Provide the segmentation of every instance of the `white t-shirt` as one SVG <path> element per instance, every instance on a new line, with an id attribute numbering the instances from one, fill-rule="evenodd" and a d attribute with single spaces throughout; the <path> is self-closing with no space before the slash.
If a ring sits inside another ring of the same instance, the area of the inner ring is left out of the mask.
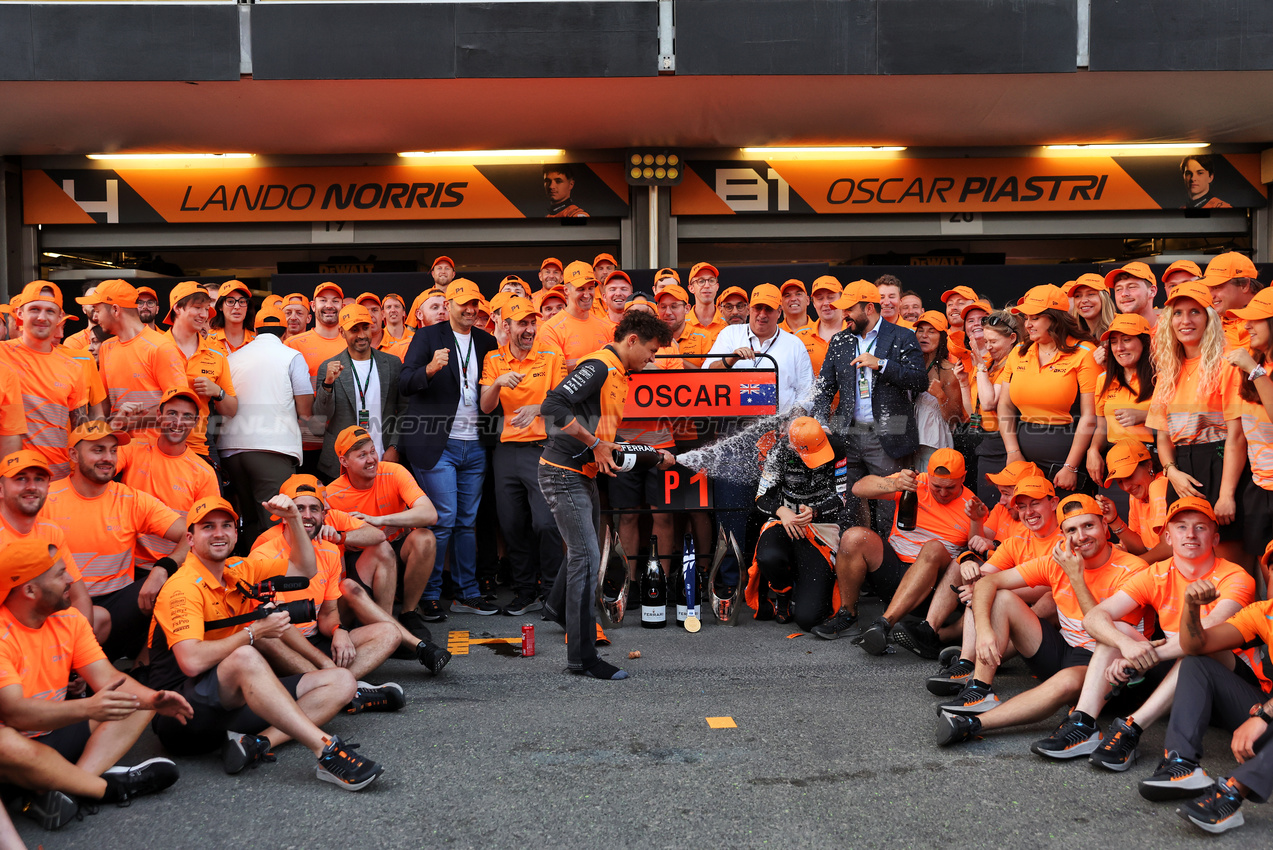
<path id="1" fill-rule="evenodd" d="M 453 354 L 460 372 L 461 395 L 450 436 L 451 440 L 476 441 L 478 437 L 477 425 L 479 412 L 478 404 L 481 363 L 471 334 L 462 334 L 458 332 L 454 334 L 456 341 L 456 350 Z"/>

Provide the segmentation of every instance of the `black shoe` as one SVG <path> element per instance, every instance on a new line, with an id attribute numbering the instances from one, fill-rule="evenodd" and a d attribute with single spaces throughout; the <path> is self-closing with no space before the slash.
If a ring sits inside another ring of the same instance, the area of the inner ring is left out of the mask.
<path id="1" fill-rule="evenodd" d="M 108 785 L 106 798 L 110 801 L 123 805 L 137 797 L 159 792 L 173 785 L 179 779 L 179 772 L 174 762 L 166 758 L 155 757 L 130 767 L 116 766 L 108 769 L 103 775 Z"/>
<path id="2" fill-rule="evenodd" d="M 1139 783 L 1139 791 L 1142 797 L 1154 802 L 1190 798 L 1213 786 L 1214 782 L 1196 762 L 1182 757 L 1175 751 L 1165 751 L 1154 773 Z"/>
<path id="3" fill-rule="evenodd" d="M 449 610 L 454 613 L 467 613 L 488 616 L 499 613 L 500 609 L 483 598 L 478 597 L 463 599 L 454 599 Z"/>
<path id="4" fill-rule="evenodd" d="M 1176 812 L 1179 816 L 1205 831 L 1215 835 L 1243 825 L 1244 817 L 1239 808 L 1243 798 L 1231 779 L 1217 781 L 1210 791 L 1182 805 Z"/>
<path id="5" fill-rule="evenodd" d="M 521 616 L 529 612 L 539 610 L 543 608 L 542 603 L 533 596 L 518 593 L 509 605 L 504 608 L 504 614 L 511 616 Z M 639 596 L 629 598 L 639 598 Z"/>
<path id="6" fill-rule="evenodd" d="M 1069 759 L 1091 754 L 1099 747 L 1102 741 L 1101 733 L 1094 723 L 1082 716 L 1078 710 L 1070 713 L 1055 731 L 1048 737 L 1035 742 L 1030 747 L 1031 751 L 1043 756 L 1056 759 Z"/>
<path id="7" fill-rule="evenodd" d="M 957 657 L 955 662 L 949 666 L 943 668 L 935 675 L 928 678 L 926 682 L 927 691 L 937 696 L 953 696 L 959 694 L 971 681 L 975 668 L 974 662 Z"/>
<path id="8" fill-rule="evenodd" d="M 1115 718 L 1111 723 L 1101 745 L 1089 757 L 1089 761 L 1094 765 L 1118 772 L 1126 771 L 1136 762 L 1138 755 L 1138 744 L 1142 730 L 1132 719 Z"/>
<path id="9" fill-rule="evenodd" d="M 937 708 L 939 713 L 944 713 L 971 715 L 983 713 L 996 707 L 1000 704 L 1000 700 L 993 690 L 991 685 L 974 679 L 970 676 L 966 684 L 953 699 L 940 703 Z"/>
<path id="10" fill-rule="evenodd" d="M 71 821 L 83 817 L 80 805 L 75 798 L 61 791 L 51 791 L 40 794 L 32 794 L 24 798 L 20 812 L 38 823 L 46 830 L 60 829 Z"/>
<path id="11" fill-rule="evenodd" d="M 792 594 L 788 592 L 776 594 L 775 609 L 775 620 L 780 624 L 785 624 L 790 623 L 793 618 L 793 609 Z"/>
<path id="12" fill-rule="evenodd" d="M 370 759 L 365 759 L 351 752 L 359 746 L 355 744 L 346 745 L 338 736 L 332 736 L 318 759 L 317 776 L 320 780 L 330 782 L 345 790 L 356 791 L 365 787 L 375 780 L 383 772 L 383 768 Z"/>
<path id="13" fill-rule="evenodd" d="M 426 617 L 417 610 L 401 612 L 398 617 L 398 622 L 420 641 L 431 642 L 432 638 L 430 629 L 426 626 Z"/>
<path id="14" fill-rule="evenodd" d="M 452 658 L 452 653 L 445 649 L 434 644 L 422 641 L 416 648 L 415 655 L 421 664 L 435 676 L 439 674 Z"/>
<path id="15" fill-rule="evenodd" d="M 890 633 L 891 642 L 925 659 L 933 660 L 937 659 L 943 647 L 936 633 L 926 621 L 911 621 L 903 620 L 894 625 Z"/>
<path id="16" fill-rule="evenodd" d="M 263 762 L 275 762 L 276 758 L 271 748 L 268 738 L 256 735 L 227 732 L 227 740 L 222 744 L 221 756 L 224 770 L 227 774 L 235 775 L 248 768 L 255 768 Z"/>
<path id="17" fill-rule="evenodd" d="M 980 720 L 975 716 L 969 716 L 942 712 L 938 719 L 936 735 L 936 742 L 938 746 L 946 746 L 970 740 L 979 733 L 981 726 Z"/>
<path id="18" fill-rule="evenodd" d="M 491 576 L 482 576 L 477 579 L 479 591 L 483 598 L 489 601 L 493 601 L 498 596 L 498 588 L 495 578 Z"/>
<path id="19" fill-rule="evenodd" d="M 358 681 L 356 691 L 353 698 L 343 711 L 348 714 L 358 714 L 365 711 L 374 712 L 387 712 L 396 711 L 403 707 L 406 703 L 402 688 L 396 683 L 391 682 L 377 686 L 364 681 Z"/>
<path id="20" fill-rule="evenodd" d="M 447 620 L 447 615 L 443 609 L 439 600 L 421 600 L 418 606 L 417 611 L 423 620 L 427 622 L 442 622 Z"/>
<path id="21" fill-rule="evenodd" d="M 756 612 L 755 619 L 759 621 L 775 620 L 776 616 L 776 609 L 773 601 L 762 595 L 758 601 L 758 606 Z"/>
<path id="22" fill-rule="evenodd" d="M 842 609 L 831 617 L 811 629 L 812 634 L 824 639 L 831 640 L 836 639 L 855 628 L 858 619 L 856 614 L 850 612 L 845 609 Z"/>
<path id="23" fill-rule="evenodd" d="M 884 654 L 888 647 L 891 624 L 882 616 L 876 619 L 854 642 L 870 655 L 877 656 Z"/>
<path id="24" fill-rule="evenodd" d="M 949 667 L 959 660 L 962 652 L 961 646 L 949 646 L 942 649 L 938 656 L 939 665 L 939 669 L 944 669 Z"/>

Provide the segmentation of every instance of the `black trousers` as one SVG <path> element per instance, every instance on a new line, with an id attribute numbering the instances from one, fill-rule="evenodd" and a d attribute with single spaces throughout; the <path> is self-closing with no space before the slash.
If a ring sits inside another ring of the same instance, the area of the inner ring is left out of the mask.
<path id="1" fill-rule="evenodd" d="M 296 460 L 291 456 L 269 451 L 250 451 L 237 453 L 224 458 L 224 465 L 227 475 L 234 485 L 243 526 L 236 551 L 246 554 L 251 544 L 261 532 L 271 527 L 272 517 L 260 504 L 278 494 L 284 481 L 297 471 Z"/>
<path id="2" fill-rule="evenodd" d="M 756 549 L 756 562 L 761 575 L 776 592 L 792 592 L 792 612 L 796 623 L 805 632 L 830 617 L 835 576 L 831 565 L 821 551 L 806 538 L 792 539 L 780 524 L 761 532 Z"/>
<path id="3" fill-rule="evenodd" d="M 503 534 L 517 594 L 531 597 L 538 596 L 543 583 L 543 589 L 557 577 L 564 559 L 563 541 L 554 517 L 540 489 L 538 478 L 539 461 L 542 450 L 539 443 L 501 443 L 494 450 L 493 476 L 494 480 L 494 504 L 498 509 L 498 521 Z"/>

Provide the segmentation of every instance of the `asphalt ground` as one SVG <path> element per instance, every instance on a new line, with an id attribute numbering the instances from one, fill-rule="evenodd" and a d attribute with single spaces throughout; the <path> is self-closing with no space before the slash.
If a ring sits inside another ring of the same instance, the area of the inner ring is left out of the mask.
<path id="1" fill-rule="evenodd" d="M 521 617 L 453 615 L 437 632 L 468 630 L 472 636 L 517 637 L 522 623 L 534 622 L 539 652 L 532 658 L 511 657 L 477 644 L 433 680 L 413 662 L 389 661 L 372 680 L 400 682 L 409 702 L 399 713 L 338 717 L 327 726 L 387 768 L 381 779 L 360 793 L 348 793 L 315 778 L 312 754 L 293 743 L 279 749 L 278 761 L 234 777 L 225 775 L 216 756 L 178 760 L 182 777 L 171 789 L 123 808 L 112 806 L 52 833 L 23 818 L 14 818 L 29 848 L 373 848 L 476 847 L 487 848 L 760 847 L 1150 847 L 1160 849 L 1267 840 L 1273 816 L 1267 806 L 1244 804 L 1247 826 L 1215 840 L 1175 817 L 1172 804 L 1150 804 L 1136 793 L 1136 783 L 1152 771 L 1162 750 L 1163 723 L 1145 732 L 1140 763 L 1122 775 L 1102 771 L 1081 760 L 1054 763 L 1028 751 L 1062 719 L 942 750 L 933 745 L 936 700 L 922 686 L 937 665 L 904 652 L 871 658 L 845 639 L 827 642 L 779 624 L 747 620 L 732 628 L 710 620 L 694 635 L 677 628 L 643 630 L 635 610 L 601 653 L 632 673 L 626 681 L 604 682 L 567 675 L 562 630 L 533 614 Z M 1204 768 L 1221 776 L 1233 767 L 1228 735 L 1215 729 L 1207 736 Z M 1033 683 L 1019 661 L 1008 662 L 997 681 L 1001 696 L 1013 694 Z M 163 753 L 156 739 L 147 733 L 124 763 Z M 731 717 L 737 728 L 709 729 L 707 717 Z M 863 606 L 863 615 L 876 616 L 879 606 Z"/>

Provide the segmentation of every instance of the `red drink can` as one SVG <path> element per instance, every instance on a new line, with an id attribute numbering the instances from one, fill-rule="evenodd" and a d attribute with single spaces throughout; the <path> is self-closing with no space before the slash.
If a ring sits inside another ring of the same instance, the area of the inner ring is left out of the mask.
<path id="1" fill-rule="evenodd" d="M 522 657 L 530 657 L 535 655 L 535 633 L 533 624 L 524 624 L 522 627 Z"/>

